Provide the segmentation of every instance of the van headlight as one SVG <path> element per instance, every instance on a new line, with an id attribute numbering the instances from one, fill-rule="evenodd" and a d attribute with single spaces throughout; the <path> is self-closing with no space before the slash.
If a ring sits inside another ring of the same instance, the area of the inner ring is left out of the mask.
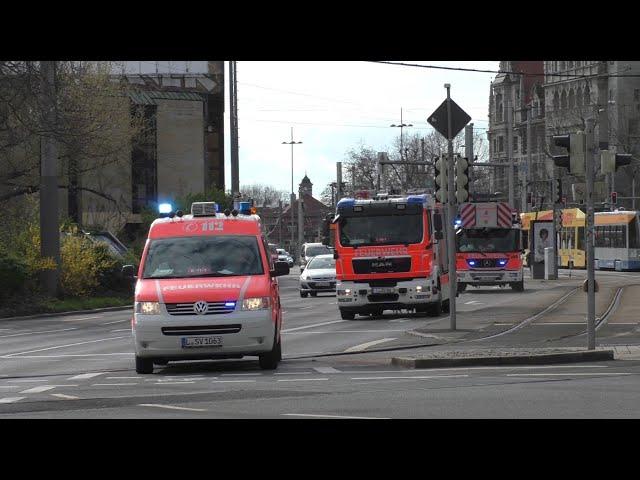
<path id="1" fill-rule="evenodd" d="M 161 314 L 160 303 L 158 302 L 135 302 L 135 313 L 141 314 L 156 315 Z"/>
<path id="2" fill-rule="evenodd" d="M 266 309 L 270 307 L 269 297 L 255 297 L 253 298 L 248 298 L 243 300 L 242 306 L 242 310 L 248 310 L 250 311 L 255 310 Z"/>

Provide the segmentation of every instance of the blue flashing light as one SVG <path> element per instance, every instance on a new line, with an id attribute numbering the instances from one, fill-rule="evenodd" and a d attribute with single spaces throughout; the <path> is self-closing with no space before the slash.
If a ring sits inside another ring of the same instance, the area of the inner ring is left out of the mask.
<path id="1" fill-rule="evenodd" d="M 419 195 L 412 195 L 407 197 L 407 203 L 412 204 L 421 204 L 426 203 L 427 199 L 427 195 L 426 194 L 423 194 Z"/>
<path id="2" fill-rule="evenodd" d="M 337 203 L 337 207 L 338 209 L 347 207 L 351 207 L 355 205 L 355 199 L 349 198 L 343 198 Z"/>
<path id="3" fill-rule="evenodd" d="M 158 210 L 160 214 L 168 214 L 172 212 L 172 205 L 169 203 L 162 203 L 158 205 Z"/>
<path id="4" fill-rule="evenodd" d="M 469 266 L 474 267 L 476 265 L 476 261 L 474 260 L 467 260 L 467 264 L 468 262 Z"/>
<path id="5" fill-rule="evenodd" d="M 498 262 L 500 266 L 505 266 L 508 262 L 508 260 L 506 259 L 499 259 Z"/>
<path id="6" fill-rule="evenodd" d="M 462 220 L 460 218 L 456 218 L 454 222 L 455 226 L 460 226 L 462 224 Z"/>
<path id="7" fill-rule="evenodd" d="M 240 202 L 239 205 L 240 208 L 238 209 L 241 214 L 249 215 L 251 212 L 251 203 L 249 202 Z"/>
<path id="8" fill-rule="evenodd" d="M 225 307 L 235 307 L 236 303 L 234 302 L 225 302 Z"/>

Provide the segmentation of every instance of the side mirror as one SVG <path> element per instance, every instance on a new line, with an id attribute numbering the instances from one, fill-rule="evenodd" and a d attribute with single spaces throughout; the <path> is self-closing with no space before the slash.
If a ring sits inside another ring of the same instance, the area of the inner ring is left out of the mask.
<path id="1" fill-rule="evenodd" d="M 438 240 L 442 240 L 443 238 L 443 232 L 440 230 L 436 230 L 433 235 L 434 239 Z"/>
<path id="2" fill-rule="evenodd" d="M 287 275 L 290 273 L 290 269 L 287 262 L 280 261 L 276 261 L 275 263 L 274 261 L 274 269 L 270 273 L 272 277 Z"/>
<path id="3" fill-rule="evenodd" d="M 300 271 L 303 272 L 306 266 L 305 264 L 301 264 L 300 267 Z"/>
<path id="4" fill-rule="evenodd" d="M 131 280 L 136 279 L 135 272 L 135 267 L 132 265 L 124 265 L 121 270 L 123 277 L 133 279 Z"/>

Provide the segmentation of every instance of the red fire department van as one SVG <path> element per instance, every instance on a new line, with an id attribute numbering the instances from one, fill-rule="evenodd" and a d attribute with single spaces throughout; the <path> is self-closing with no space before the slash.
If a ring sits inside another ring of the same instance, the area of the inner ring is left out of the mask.
<path id="1" fill-rule="evenodd" d="M 441 205 L 436 205 L 432 197 L 427 195 L 391 196 L 378 195 L 376 199 L 359 199 L 345 198 L 338 202 L 333 231 L 335 250 L 338 306 L 343 319 L 354 319 L 356 314 L 381 315 L 384 310 L 413 310 L 437 315 L 448 308 L 448 277 L 446 244 L 442 239 Z"/>
<path id="2" fill-rule="evenodd" d="M 182 216 L 181 212 L 157 219 L 151 225 L 138 271 L 132 327 L 135 349 L 136 371 L 141 374 L 152 373 L 154 364 L 166 365 L 168 361 L 196 359 L 258 357 L 262 369 L 275 369 L 281 359 L 281 345 L 280 336 L 282 317 L 277 276 L 289 274 L 287 262 L 273 262 L 265 239 L 261 232 L 260 217 L 252 214 L 248 202 L 239 203 L 239 209 L 220 213 L 214 202 L 201 202 L 192 204 L 192 214 Z"/>
<path id="3" fill-rule="evenodd" d="M 456 264 L 458 291 L 464 291 L 468 285 L 478 286 L 489 285 L 510 285 L 514 291 L 524 291 L 522 253 L 519 217 L 506 202 L 497 202 L 493 203 L 465 203 L 460 206 L 458 219 Z"/>

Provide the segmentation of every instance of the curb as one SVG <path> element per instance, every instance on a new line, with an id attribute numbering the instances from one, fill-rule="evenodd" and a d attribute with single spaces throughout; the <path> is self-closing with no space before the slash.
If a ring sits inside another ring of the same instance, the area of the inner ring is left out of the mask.
<path id="1" fill-rule="evenodd" d="M 425 358 L 393 357 L 390 364 L 409 368 L 436 368 L 462 366 L 482 366 L 505 365 L 535 365 L 574 362 L 601 361 L 614 360 L 614 354 L 613 350 L 595 350 L 591 351 L 559 353 L 551 354 L 540 354 L 513 356 L 474 357 L 460 358 Z"/>
<path id="2" fill-rule="evenodd" d="M 133 309 L 133 304 L 128 306 L 106 307 L 97 309 L 89 310 L 81 310 L 62 312 L 51 313 L 47 313 L 24 316 L 8 317 L 4 317 L 0 318 L 0 322 L 4 321 L 21 320 L 44 318 L 58 316 L 67 316 L 77 314 L 95 313 L 117 311 L 123 311 Z"/>

